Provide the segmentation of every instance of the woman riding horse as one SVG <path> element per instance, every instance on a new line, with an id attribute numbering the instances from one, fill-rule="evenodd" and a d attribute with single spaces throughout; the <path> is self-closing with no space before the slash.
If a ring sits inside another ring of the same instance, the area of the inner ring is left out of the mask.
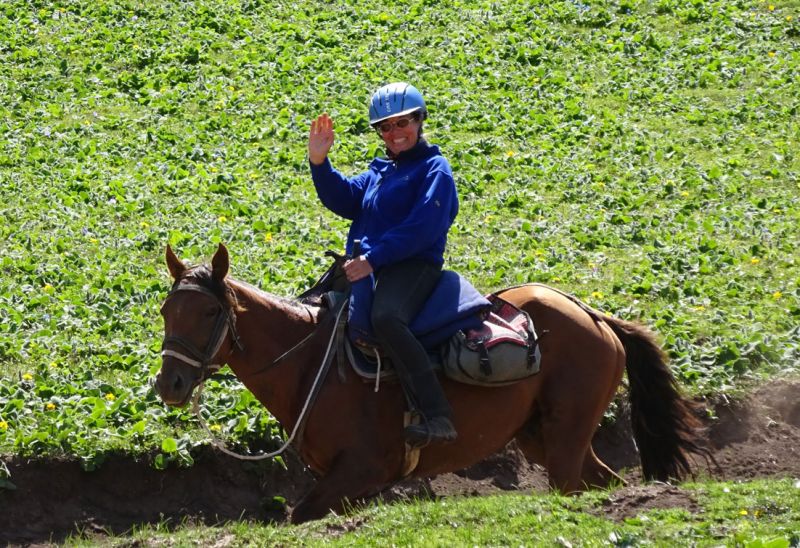
<path id="1" fill-rule="evenodd" d="M 365 173 L 348 178 L 332 167 L 328 155 L 334 140 L 333 121 L 327 114 L 319 115 L 311 124 L 308 146 L 311 173 L 318 196 L 324 205 L 333 212 L 352 221 L 345 251 L 353 253 L 355 240 L 360 240 L 363 253 L 345 262 L 344 270 L 350 284 L 369 284 L 374 287 L 371 323 L 378 343 L 390 356 L 403 386 L 424 419 L 420 424 L 407 426 L 404 432 L 406 441 L 413 447 L 422 447 L 432 443 L 452 442 L 458 436 L 451 420 L 452 412 L 423 346 L 410 330 L 409 325 L 424 304 L 440 278 L 447 233 L 458 211 L 458 198 L 450 166 L 437 146 L 428 144 L 423 135 L 423 122 L 428 114 L 422 95 L 415 87 L 405 83 L 392 83 L 379 88 L 371 98 L 369 109 L 370 124 L 378 132 L 386 148 L 387 158 L 375 158 Z"/>

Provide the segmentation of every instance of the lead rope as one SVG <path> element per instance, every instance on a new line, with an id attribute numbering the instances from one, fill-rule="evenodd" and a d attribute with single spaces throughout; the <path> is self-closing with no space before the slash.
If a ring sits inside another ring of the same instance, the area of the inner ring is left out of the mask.
<path id="1" fill-rule="evenodd" d="M 289 437 L 283 445 L 277 450 L 269 453 L 258 455 L 242 455 L 227 449 L 224 442 L 214 435 L 208 426 L 200 411 L 200 397 L 204 388 L 205 380 L 201 382 L 193 399 L 193 406 L 192 410 L 210 439 L 211 444 L 222 452 L 237 459 L 249 461 L 258 461 L 277 456 L 283 453 L 292 442 L 304 422 L 305 416 L 309 408 L 316 390 L 317 385 L 320 381 L 332 347 L 336 332 L 335 326 L 338 322 L 345 307 L 343 305 L 337 313 L 336 320 L 322 363 L 313 383 L 297 421 Z"/>

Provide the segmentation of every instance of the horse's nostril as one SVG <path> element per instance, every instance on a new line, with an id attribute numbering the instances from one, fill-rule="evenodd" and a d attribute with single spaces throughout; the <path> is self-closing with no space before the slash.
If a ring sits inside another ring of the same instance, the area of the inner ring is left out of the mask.
<path id="1" fill-rule="evenodd" d="M 176 375 L 174 380 L 173 383 L 173 390 L 177 392 L 181 390 L 184 384 L 184 383 L 183 379 L 181 375 Z"/>

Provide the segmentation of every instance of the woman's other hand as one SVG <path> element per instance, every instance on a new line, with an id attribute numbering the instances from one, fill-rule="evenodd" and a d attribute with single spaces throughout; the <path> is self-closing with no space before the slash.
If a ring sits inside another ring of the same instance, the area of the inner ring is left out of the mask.
<path id="1" fill-rule="evenodd" d="M 373 270 L 367 259 L 363 256 L 360 256 L 345 262 L 343 267 L 348 281 L 355 282 L 370 275 L 373 271 Z"/>
<path id="2" fill-rule="evenodd" d="M 308 149 L 309 159 L 312 164 L 319 165 L 324 162 L 334 142 L 333 120 L 329 117 L 327 113 L 323 113 L 313 120 L 311 124 L 309 136 Z"/>

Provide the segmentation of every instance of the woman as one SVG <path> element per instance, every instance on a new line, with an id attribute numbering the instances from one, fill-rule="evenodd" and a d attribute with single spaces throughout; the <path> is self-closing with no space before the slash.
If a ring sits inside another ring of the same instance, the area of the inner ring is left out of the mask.
<path id="1" fill-rule="evenodd" d="M 447 234 L 458 211 L 458 199 L 450 166 L 437 147 L 427 143 L 423 136 L 423 122 L 427 116 L 425 102 L 417 89 L 407 83 L 392 83 L 378 89 L 371 98 L 369 110 L 370 124 L 384 141 L 387 158 L 374 158 L 366 172 L 347 178 L 332 167 L 327 155 L 334 141 L 333 122 L 327 114 L 320 115 L 311 124 L 308 147 L 312 177 L 320 200 L 331 211 L 352 221 L 347 239 L 347 252 L 352 253 L 354 240 L 361 240 L 361 255 L 345 262 L 344 269 L 349 281 L 354 284 L 374 274 L 376 280 L 371 315 L 372 328 L 378 341 L 391 358 L 400 379 L 423 418 L 421 424 L 408 426 L 404 432 L 407 443 L 415 447 L 453 441 L 457 435 L 451 420 L 452 412 L 430 363 L 427 352 L 407 327 L 427 299 L 440 277 Z"/>

